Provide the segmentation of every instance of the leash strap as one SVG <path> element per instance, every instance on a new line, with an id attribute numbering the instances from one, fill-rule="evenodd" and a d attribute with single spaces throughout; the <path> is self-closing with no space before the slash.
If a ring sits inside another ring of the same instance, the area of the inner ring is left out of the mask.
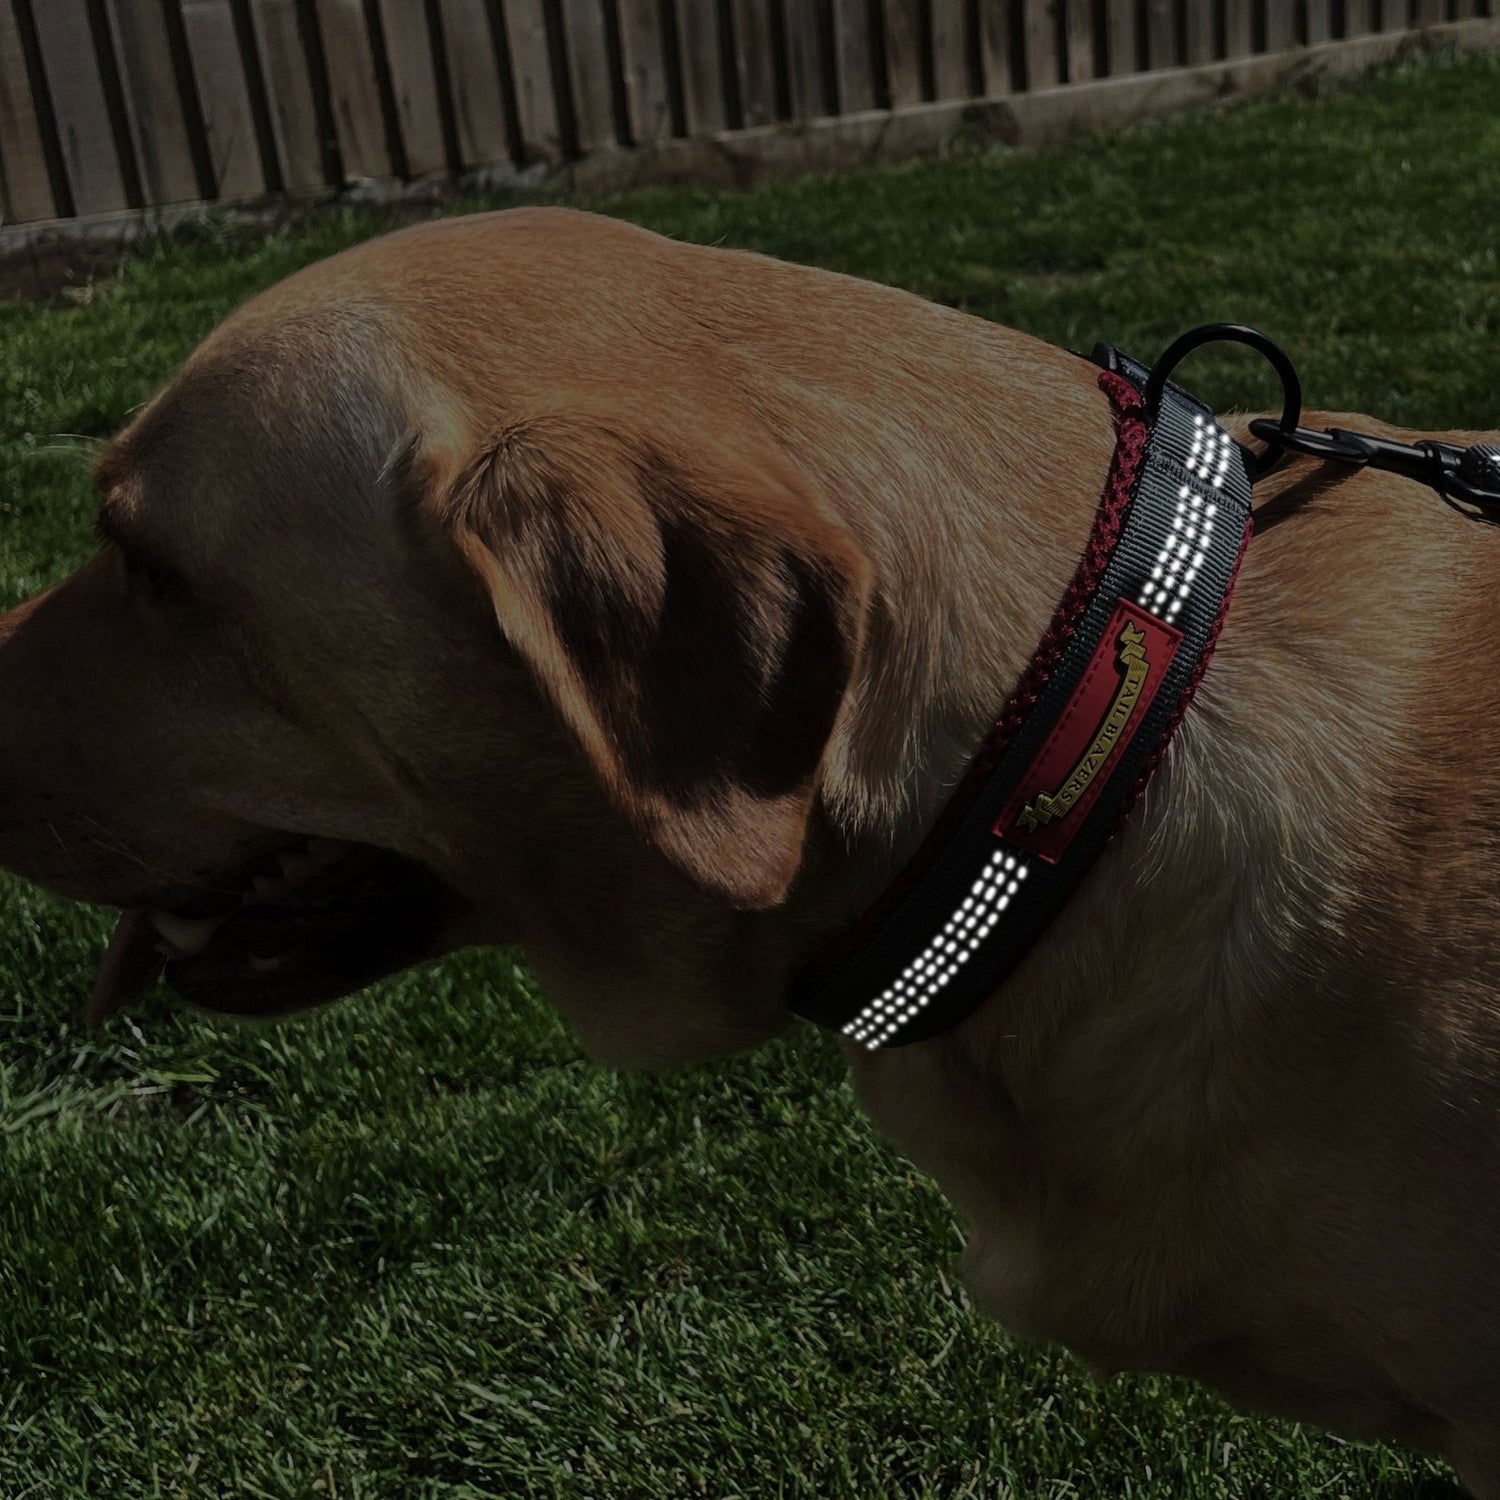
<path id="1" fill-rule="evenodd" d="M 1006 979 L 1079 886 L 1158 765 L 1211 657 L 1249 535 L 1252 454 L 1235 443 L 1200 402 L 1158 375 L 1106 344 L 1092 354 L 1115 415 L 1117 443 L 1104 494 L 1083 560 L 1029 668 L 933 829 L 894 881 L 856 921 L 792 978 L 786 995 L 791 1011 L 874 1049 L 920 1042 L 954 1026 Z"/>

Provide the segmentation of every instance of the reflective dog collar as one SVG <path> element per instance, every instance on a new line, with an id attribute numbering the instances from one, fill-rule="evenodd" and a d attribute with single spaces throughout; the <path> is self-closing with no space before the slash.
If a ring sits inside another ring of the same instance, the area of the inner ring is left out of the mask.
<path id="1" fill-rule="evenodd" d="M 1086 875 L 1154 772 L 1210 661 L 1251 529 L 1251 457 L 1220 428 L 1212 412 L 1174 384 L 1163 384 L 1153 413 L 1146 404 L 1151 372 L 1108 345 L 1095 349 L 1101 387 L 1114 407 L 1117 442 L 1103 497 L 1082 562 L 1024 676 L 932 830 L 893 882 L 855 922 L 791 978 L 786 997 L 791 1011 L 873 1048 L 911 1044 L 940 1034 L 972 1011 L 1016 967 Z"/>

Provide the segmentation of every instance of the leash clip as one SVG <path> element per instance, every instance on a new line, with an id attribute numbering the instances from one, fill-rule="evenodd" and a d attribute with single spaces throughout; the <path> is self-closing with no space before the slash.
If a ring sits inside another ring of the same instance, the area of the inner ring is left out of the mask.
<path id="1" fill-rule="evenodd" d="M 1292 451 L 1316 458 L 1395 473 L 1433 488 L 1447 503 L 1476 519 L 1500 522 L 1500 446 L 1480 443 L 1466 448 L 1429 439 L 1410 444 L 1334 427 L 1321 432 L 1299 427 L 1288 430 L 1269 419 L 1257 418 L 1249 423 L 1251 434 L 1285 452 Z"/>

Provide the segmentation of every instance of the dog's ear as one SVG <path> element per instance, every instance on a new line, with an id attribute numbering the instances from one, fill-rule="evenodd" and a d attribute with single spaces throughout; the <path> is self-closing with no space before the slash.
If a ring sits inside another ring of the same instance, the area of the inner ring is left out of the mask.
<path id="1" fill-rule="evenodd" d="M 616 804 L 678 867 L 743 908 L 771 907 L 783 897 L 798 867 L 819 768 L 862 643 L 870 567 L 852 538 L 769 442 L 695 436 L 690 458 L 576 413 L 518 423 L 469 465 L 442 500 L 445 523 L 489 591 L 498 623 L 570 727 Z"/>

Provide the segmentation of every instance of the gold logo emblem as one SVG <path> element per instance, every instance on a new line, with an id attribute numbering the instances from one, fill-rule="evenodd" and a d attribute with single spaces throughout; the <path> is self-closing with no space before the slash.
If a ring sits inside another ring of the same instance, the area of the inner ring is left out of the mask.
<path id="1" fill-rule="evenodd" d="M 1137 707 L 1150 667 L 1145 648 L 1146 637 L 1143 631 L 1126 621 L 1117 640 L 1116 660 L 1123 673 L 1119 688 L 1092 742 L 1055 793 L 1038 793 L 1023 809 L 1017 820 L 1018 827 L 1030 833 L 1067 814 L 1083 796 L 1104 764 Z"/>

